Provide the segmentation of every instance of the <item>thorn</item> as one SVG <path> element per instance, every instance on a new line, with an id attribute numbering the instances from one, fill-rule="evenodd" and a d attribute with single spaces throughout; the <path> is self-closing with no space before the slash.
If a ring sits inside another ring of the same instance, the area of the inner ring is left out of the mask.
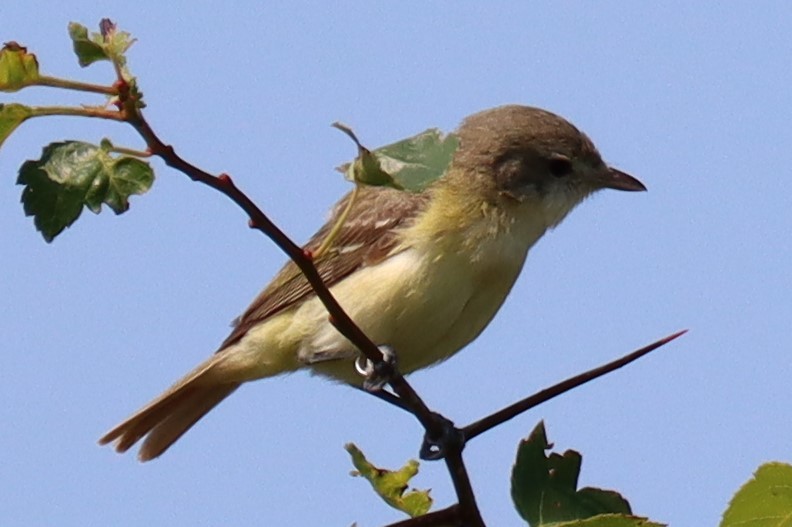
<path id="1" fill-rule="evenodd" d="M 662 339 L 657 342 L 658 345 L 663 345 L 668 343 L 687 333 L 690 329 L 684 329 Z"/>
<path id="2" fill-rule="evenodd" d="M 312 261 L 314 260 L 314 255 L 312 250 L 307 248 L 304 248 L 303 251 L 304 256 L 308 259 Z"/>
<path id="3" fill-rule="evenodd" d="M 654 342 L 635 351 L 632 355 L 636 355 L 639 357 L 647 354 L 665 345 L 683 335 L 689 331 L 684 329 Z"/>
<path id="4" fill-rule="evenodd" d="M 256 223 L 253 219 L 249 219 L 248 222 L 248 227 L 252 229 L 258 228 Z"/>

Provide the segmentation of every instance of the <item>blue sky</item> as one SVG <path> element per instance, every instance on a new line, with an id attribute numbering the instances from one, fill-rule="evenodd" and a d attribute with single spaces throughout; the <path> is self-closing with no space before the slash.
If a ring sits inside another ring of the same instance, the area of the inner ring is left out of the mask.
<path id="1" fill-rule="evenodd" d="M 540 407 L 471 443 L 465 455 L 484 516 L 492 526 L 522 525 L 509 499 L 509 475 L 517 443 L 542 418 L 557 449 L 573 448 L 583 453 L 581 484 L 617 489 L 630 499 L 636 513 L 676 525 L 716 525 L 732 494 L 764 460 L 790 460 L 791 283 L 792 107 L 792 7 L 783 2 L 742 3 L 520 2 L 283 3 L 282 7 L 238 3 L 172 2 L 142 7 L 128 3 L 71 1 L 67 7 L 33 1 L 0 5 L 0 40 L 26 44 L 50 74 L 103 82 L 112 78 L 106 64 L 81 71 L 71 53 L 65 25 L 73 19 L 93 27 L 106 15 L 140 39 L 128 56 L 149 104 L 145 114 L 160 135 L 190 161 L 210 171 L 226 171 L 297 241 L 309 237 L 348 184 L 332 168 L 355 154 L 349 139 L 328 125 L 338 119 L 352 126 L 366 146 L 379 146 L 435 125 L 451 131 L 466 114 L 508 102 L 545 107 L 570 119 L 593 138 L 607 161 L 644 181 L 648 194 L 601 193 L 582 205 L 535 248 L 505 307 L 484 334 L 451 362 L 410 377 L 431 406 L 463 425 L 522 396 L 685 327 L 691 333 L 644 360 Z M 123 216 L 89 214 L 48 246 L 21 211 L 15 170 L 48 142 L 68 138 L 141 146 L 138 137 L 119 124 L 61 119 L 27 123 L 0 150 L 0 298 L 3 365 L 0 369 L 0 522 L 10 525 L 377 525 L 400 519 L 354 477 L 343 444 L 354 440 L 378 465 L 397 466 L 418 453 L 420 430 L 410 417 L 352 390 L 300 374 L 245 386 L 215 410 L 162 458 L 146 465 L 96 445 L 96 438 L 214 351 L 236 317 L 285 260 L 271 242 L 248 229 L 243 214 L 224 198 L 156 162 L 156 186 Z M 442 464 L 423 464 L 415 485 L 432 488 L 439 508 L 454 498 Z M 5 101 L 92 103 L 95 99 L 40 90 L 0 96 Z"/>

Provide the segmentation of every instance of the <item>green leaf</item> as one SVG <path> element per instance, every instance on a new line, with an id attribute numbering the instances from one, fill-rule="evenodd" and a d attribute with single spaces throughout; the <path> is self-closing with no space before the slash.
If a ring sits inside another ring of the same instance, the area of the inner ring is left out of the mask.
<path id="1" fill-rule="evenodd" d="M 560 455 L 555 453 L 546 456 L 545 451 L 552 447 L 547 440 L 543 422 L 540 422 L 527 439 L 521 441 L 512 473 L 512 497 L 519 514 L 532 526 L 545 525 L 550 523 L 584 519 L 598 515 L 614 513 L 626 515 L 632 514 L 629 503 L 617 492 L 589 487 L 577 490 L 577 486 L 582 460 L 581 455 L 577 452 L 569 450 Z"/>
<path id="2" fill-rule="evenodd" d="M 14 42 L 7 42 L 0 51 L 0 91 L 7 92 L 15 92 L 25 87 L 36 83 L 39 78 L 39 71 L 37 59 L 34 54 L 27 53 L 27 49 Z"/>
<path id="3" fill-rule="evenodd" d="M 666 527 L 665 524 L 656 523 L 642 517 L 618 514 L 602 514 L 585 519 L 551 524 L 554 527 Z"/>
<path id="4" fill-rule="evenodd" d="M 112 166 L 112 176 L 108 179 L 109 187 L 103 201 L 113 209 L 117 215 L 129 209 L 128 196 L 135 194 L 143 194 L 150 188 L 153 182 L 153 172 L 149 164 L 139 159 L 132 157 L 120 157 L 115 160 Z"/>
<path id="5" fill-rule="evenodd" d="M 350 443 L 344 446 L 351 456 L 353 464 L 357 470 L 352 475 L 366 478 L 380 497 L 391 506 L 413 517 L 424 515 L 428 512 L 433 502 L 428 490 L 423 491 L 414 489 L 406 493 L 410 480 L 418 473 L 419 465 L 417 461 L 411 460 L 403 467 L 397 471 L 392 471 L 379 468 L 371 464 L 354 444 Z"/>
<path id="6" fill-rule="evenodd" d="M 89 36 L 87 28 L 79 23 L 71 22 L 68 27 L 69 35 L 73 42 L 73 49 L 78 58 L 78 62 L 81 67 L 85 67 L 95 62 L 103 60 L 110 60 L 110 56 L 104 48 L 101 36 L 97 39 L 97 34 L 93 34 Z"/>
<path id="7" fill-rule="evenodd" d="M 101 60 L 110 60 L 122 67 L 126 64 L 125 53 L 135 41 L 128 32 L 118 31 L 116 25 L 108 19 L 103 19 L 100 23 L 100 32 L 90 34 L 85 26 L 75 22 L 71 22 L 68 27 L 69 35 L 73 42 L 73 49 L 78 58 L 79 65 L 84 67 Z"/>
<path id="8" fill-rule="evenodd" d="M 117 215 L 129 208 L 128 197 L 133 194 L 142 194 L 150 188 L 153 182 L 153 172 L 148 164 L 136 158 L 123 156 L 113 157 L 100 147 L 82 142 L 70 141 L 58 143 L 52 143 L 44 148 L 40 159 L 26 161 L 20 169 L 17 183 L 25 186 L 21 196 L 25 215 L 33 216 L 36 227 L 42 234 L 46 241 L 50 242 L 81 215 L 83 205 L 95 213 L 99 213 L 103 202 L 111 207 Z"/>
<path id="9" fill-rule="evenodd" d="M 372 186 L 387 186 L 401 190 L 402 188 L 391 176 L 391 175 L 383 170 L 376 155 L 361 144 L 351 128 L 341 123 L 337 122 L 331 125 L 340 130 L 350 137 L 355 143 L 358 149 L 358 155 L 356 159 L 347 165 L 346 172 L 347 178 L 354 182 Z"/>
<path id="10" fill-rule="evenodd" d="M 105 50 L 114 62 L 118 63 L 120 66 L 124 66 L 126 63 L 125 53 L 135 42 L 130 33 L 118 30 L 116 24 L 107 18 L 101 20 L 100 25 L 101 36 L 103 40 Z"/>
<path id="11" fill-rule="evenodd" d="M 453 134 L 445 135 L 437 128 L 427 130 L 417 135 L 375 150 L 383 169 L 392 175 L 396 181 L 409 190 L 418 191 L 423 189 L 445 173 L 459 144 L 458 137 Z"/>
<path id="12" fill-rule="evenodd" d="M 0 104 L 0 147 L 3 143 L 19 125 L 31 116 L 32 112 L 31 108 L 23 105 L 13 103 L 11 104 Z"/>
<path id="13" fill-rule="evenodd" d="M 724 515 L 720 527 L 746 526 L 755 527 L 785 527 L 792 526 L 792 465 L 778 462 L 762 464 L 755 473 L 753 478 L 749 481 L 736 493 Z"/>
<path id="14" fill-rule="evenodd" d="M 394 182 L 391 186 L 415 192 L 421 191 L 444 174 L 450 164 L 459 142 L 457 136 L 453 134 L 444 134 L 438 129 L 428 129 L 422 133 L 368 152 L 372 154 L 377 163 L 376 169 L 386 174 L 388 179 Z M 339 171 L 346 174 L 348 179 L 357 180 L 355 176 L 357 168 L 355 166 L 361 156 L 353 162 L 339 166 Z M 375 171 L 373 171 L 376 178 L 385 179 Z"/>

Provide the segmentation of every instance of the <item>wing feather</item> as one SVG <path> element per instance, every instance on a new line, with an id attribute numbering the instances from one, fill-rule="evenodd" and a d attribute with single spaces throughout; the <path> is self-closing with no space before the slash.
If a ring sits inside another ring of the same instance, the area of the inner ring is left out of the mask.
<path id="1" fill-rule="evenodd" d="M 377 264 L 398 249 L 400 229 L 410 224 L 419 213 L 424 210 L 429 199 L 428 192 L 412 193 L 381 187 L 362 187 L 345 223 L 331 249 L 316 262 L 317 269 L 328 288 L 362 267 Z M 221 345 L 220 351 L 233 344 L 243 337 L 251 327 L 313 295 L 313 290 L 301 271 L 293 262 L 289 261 L 278 273 L 271 283 L 259 294 L 239 319 L 231 333 Z M 317 250 L 351 197 L 349 193 L 334 206 L 329 221 L 303 246 L 309 250 Z"/>

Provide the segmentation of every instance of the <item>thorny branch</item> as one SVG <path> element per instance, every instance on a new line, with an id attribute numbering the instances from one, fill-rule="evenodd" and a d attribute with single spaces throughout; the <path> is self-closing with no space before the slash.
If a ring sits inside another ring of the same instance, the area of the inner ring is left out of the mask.
<path id="1" fill-rule="evenodd" d="M 439 439 L 444 433 L 445 419 L 438 419 L 439 415 L 431 411 L 411 386 L 391 363 L 387 362 L 378 348 L 353 321 L 337 302 L 322 279 L 313 262 L 312 255 L 297 245 L 265 215 L 261 209 L 243 192 L 238 188 L 227 174 L 214 176 L 189 163 L 178 155 L 173 147 L 160 140 L 142 114 L 124 79 L 119 76 L 115 85 L 118 89 L 118 106 L 124 121 L 128 122 L 141 136 L 146 143 L 150 153 L 159 157 L 169 166 L 182 172 L 193 180 L 204 184 L 224 194 L 242 209 L 249 216 L 249 226 L 268 236 L 301 270 L 328 311 L 331 323 L 371 361 L 379 371 L 384 372 L 390 386 L 426 430 L 426 437 Z M 477 508 L 473 491 L 461 456 L 462 446 L 456 452 L 448 452 L 446 460 L 459 500 L 459 509 L 468 525 L 484 526 Z"/>
<path id="2" fill-rule="evenodd" d="M 169 166 L 225 195 L 243 210 L 249 218 L 249 226 L 265 234 L 298 266 L 329 313 L 329 319 L 336 329 L 356 346 L 374 365 L 376 370 L 383 373 L 396 396 L 387 392 L 375 393 L 379 397 L 413 414 L 425 429 L 424 445 L 421 450 L 423 459 L 444 459 L 456 491 L 458 503 L 447 508 L 392 524 L 387 527 L 420 527 L 446 525 L 481 527 L 485 526 L 476 502 L 475 495 L 462 456 L 467 441 L 547 400 L 625 365 L 682 335 L 685 331 L 678 332 L 615 361 L 552 386 L 460 429 L 443 416 L 430 410 L 411 386 L 391 363 L 386 361 L 376 344 L 372 342 L 339 305 L 320 276 L 314 264 L 312 255 L 297 245 L 265 215 L 261 209 L 242 191 L 238 188 L 227 174 L 211 175 L 181 158 L 170 145 L 165 144 L 156 134 L 141 113 L 139 105 L 124 79 L 120 75 L 114 87 L 117 91 L 120 120 L 128 122 L 146 142 L 149 154 L 158 156 Z"/>

